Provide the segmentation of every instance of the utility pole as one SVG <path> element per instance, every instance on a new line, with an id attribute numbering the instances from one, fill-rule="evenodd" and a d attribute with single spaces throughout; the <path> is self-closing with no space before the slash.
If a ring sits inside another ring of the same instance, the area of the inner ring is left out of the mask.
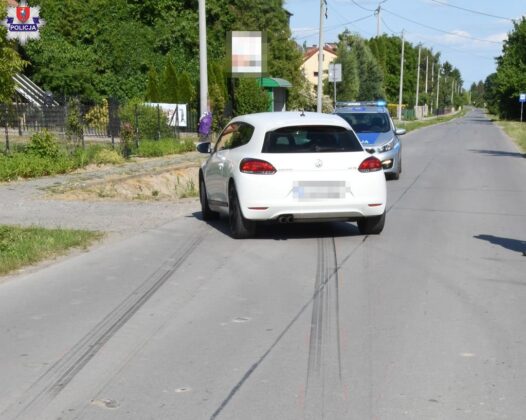
<path id="1" fill-rule="evenodd" d="M 336 108 L 336 101 L 337 97 L 336 88 L 336 63 L 333 62 L 333 76 L 334 86 L 333 84 L 334 92 L 334 108 Z"/>
<path id="2" fill-rule="evenodd" d="M 377 18 L 377 37 L 380 37 L 381 33 L 381 4 L 388 0 L 384 0 L 379 3 L 377 8 L 375 9 L 374 13 Z"/>
<path id="3" fill-rule="evenodd" d="M 318 75 L 317 98 L 317 112 L 320 113 L 322 112 L 322 108 L 323 86 L 322 82 L 323 70 L 323 59 L 324 55 L 323 52 L 324 48 L 323 39 L 323 17 L 326 16 L 326 0 L 320 0 L 320 14 L 319 37 L 319 42 L 318 65 Z"/>
<path id="4" fill-rule="evenodd" d="M 200 75 L 200 115 L 202 116 L 209 111 L 208 106 L 208 80 L 207 50 L 206 27 L 206 7 L 205 0 L 199 0 L 199 43 Z"/>
<path id="5" fill-rule="evenodd" d="M 453 107 L 455 105 L 453 105 L 454 103 L 454 86 L 455 82 L 453 78 L 452 82 L 451 91 L 451 103 Z"/>
<path id="6" fill-rule="evenodd" d="M 402 30 L 401 37 L 402 42 L 401 59 L 400 78 L 399 95 L 399 99 L 398 110 L 397 115 L 398 121 L 401 121 L 402 115 L 402 107 L 403 85 L 403 81 L 404 59 L 404 49 L 405 45 L 404 34 L 404 30 Z"/>
<path id="7" fill-rule="evenodd" d="M 435 83 L 435 63 L 431 63 L 431 90 L 433 90 L 433 86 Z"/>
<path id="8" fill-rule="evenodd" d="M 418 55 L 417 74 L 416 93 L 415 108 L 418 107 L 419 91 L 420 73 L 420 69 L 421 49 L 421 44 L 419 44 Z"/>
<path id="9" fill-rule="evenodd" d="M 428 91 L 428 76 L 429 60 L 429 56 L 430 55 L 426 54 L 426 70 L 425 87 L 425 92 L 427 95 Z"/>
<path id="10" fill-rule="evenodd" d="M 436 110 L 437 116 L 438 118 L 439 104 L 439 98 L 440 80 L 440 64 L 438 64 L 437 73 L 437 87 L 436 106 Z"/>

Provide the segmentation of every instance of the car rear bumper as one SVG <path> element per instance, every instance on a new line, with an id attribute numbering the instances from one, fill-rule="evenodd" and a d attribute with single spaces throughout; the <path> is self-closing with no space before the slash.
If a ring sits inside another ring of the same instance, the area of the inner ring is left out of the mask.
<path id="1" fill-rule="evenodd" d="M 328 203 L 320 204 L 313 203 L 292 205 L 290 204 L 278 205 L 274 205 L 267 208 L 247 206 L 242 206 L 244 217 L 250 220 L 278 220 L 283 216 L 291 216 L 293 222 L 299 222 L 329 221 L 334 220 L 356 220 L 365 217 L 376 216 L 380 215 L 385 211 L 386 203 L 371 202 L 372 207 L 365 203 L 359 204 L 343 204 L 332 204 Z"/>

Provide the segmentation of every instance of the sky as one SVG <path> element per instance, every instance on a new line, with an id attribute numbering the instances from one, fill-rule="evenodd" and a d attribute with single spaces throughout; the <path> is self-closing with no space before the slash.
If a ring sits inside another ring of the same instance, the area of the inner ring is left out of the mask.
<path id="1" fill-rule="evenodd" d="M 324 42 L 337 42 L 339 34 L 346 29 L 367 39 L 377 35 L 377 19 L 373 12 L 381 1 L 381 32 L 390 35 L 399 35 L 404 30 L 405 38 L 414 45 L 421 43 L 426 47 L 441 53 L 441 62 L 448 61 L 460 70 L 464 83 L 464 88 L 468 90 L 473 82 L 483 81 L 496 70 L 495 57 L 501 55 L 503 42 L 514 27 L 511 19 L 517 19 L 526 14 L 526 0 L 340 0 L 327 0 L 327 17 L 324 21 Z M 290 24 L 293 36 L 299 44 L 317 45 L 319 41 L 320 0 L 285 0 L 285 8 L 293 14 Z M 472 9 L 478 13 L 461 9 Z"/>

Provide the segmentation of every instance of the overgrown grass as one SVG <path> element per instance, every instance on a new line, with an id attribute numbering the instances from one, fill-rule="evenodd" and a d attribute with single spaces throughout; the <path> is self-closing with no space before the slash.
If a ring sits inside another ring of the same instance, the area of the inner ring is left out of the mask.
<path id="1" fill-rule="evenodd" d="M 0 153 L 0 181 L 11 181 L 20 178 L 30 178 L 64 174 L 91 164 L 101 165 L 106 164 L 123 164 L 125 160 L 120 153 L 109 146 L 100 144 L 88 145 L 85 149 L 79 148 L 68 150 L 65 146 L 60 144 L 48 133 L 39 133 L 32 137 L 32 141 L 25 145 L 19 145 L 10 154 Z M 141 157 L 157 157 L 174 154 L 178 154 L 195 150 L 195 145 L 191 138 L 183 140 L 163 139 L 159 141 L 143 140 L 137 150 L 132 150 L 132 154 Z M 34 137 L 38 141 L 33 141 Z"/>
<path id="2" fill-rule="evenodd" d="M 8 181 L 20 178 L 28 178 L 67 173 L 78 167 L 75 159 L 70 156 L 63 154 L 55 158 L 47 157 L 42 157 L 24 153 L 14 153 L 9 155 L 0 154 L 0 181 Z"/>
<path id="3" fill-rule="evenodd" d="M 141 141 L 135 155 L 142 157 L 158 157 L 175 154 L 178 154 L 195 150 L 195 145 L 192 139 L 177 140 L 171 139 L 161 139 L 157 141 L 146 140 Z"/>
<path id="4" fill-rule="evenodd" d="M 75 247 L 85 248 L 94 241 L 100 239 L 103 235 L 103 233 L 78 230 L 48 229 L 37 227 L 24 228 L 20 227 L 0 225 L 0 276 L 20 268 L 58 255 L 62 255 L 69 249 Z"/>
<path id="5" fill-rule="evenodd" d="M 526 122 L 515 121 L 497 120 L 492 118 L 492 120 L 502 128 L 518 145 L 522 151 L 526 153 Z"/>
<path id="6" fill-rule="evenodd" d="M 452 115 L 442 116 L 437 117 L 424 120 L 405 121 L 399 122 L 394 121 L 397 128 L 404 128 L 409 132 L 421 128 L 449 121 L 463 116 L 467 113 L 467 109 L 465 108 L 458 113 Z"/>

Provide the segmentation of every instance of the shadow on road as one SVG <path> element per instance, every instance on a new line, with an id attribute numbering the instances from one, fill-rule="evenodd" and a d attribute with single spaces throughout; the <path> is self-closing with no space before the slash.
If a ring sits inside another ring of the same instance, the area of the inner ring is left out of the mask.
<path id="1" fill-rule="evenodd" d="M 487 241 L 493 244 L 501 246 L 507 249 L 512 251 L 521 253 L 522 255 L 526 256 L 526 241 L 500 237 L 484 234 L 474 236 L 474 238 Z"/>
<path id="2" fill-rule="evenodd" d="M 479 124 L 488 125 L 492 125 L 493 123 L 493 121 L 487 118 L 483 117 L 477 117 L 471 116 L 473 117 L 465 117 L 464 120 L 465 123 Z"/>
<path id="3" fill-rule="evenodd" d="M 471 152 L 493 156 L 509 157 L 526 158 L 526 154 L 522 154 L 518 152 L 510 152 L 493 150 L 477 149 L 470 149 Z"/>
<path id="4" fill-rule="evenodd" d="M 301 223 L 283 224 L 267 222 L 258 224 L 255 239 L 279 240 L 298 239 L 325 238 L 359 236 L 360 234 L 356 225 L 350 222 Z M 207 224 L 225 235 L 230 236 L 230 230 L 227 218 L 222 217 L 218 220 L 202 222 Z M 194 212 L 191 217 L 202 220 L 201 212 Z"/>

